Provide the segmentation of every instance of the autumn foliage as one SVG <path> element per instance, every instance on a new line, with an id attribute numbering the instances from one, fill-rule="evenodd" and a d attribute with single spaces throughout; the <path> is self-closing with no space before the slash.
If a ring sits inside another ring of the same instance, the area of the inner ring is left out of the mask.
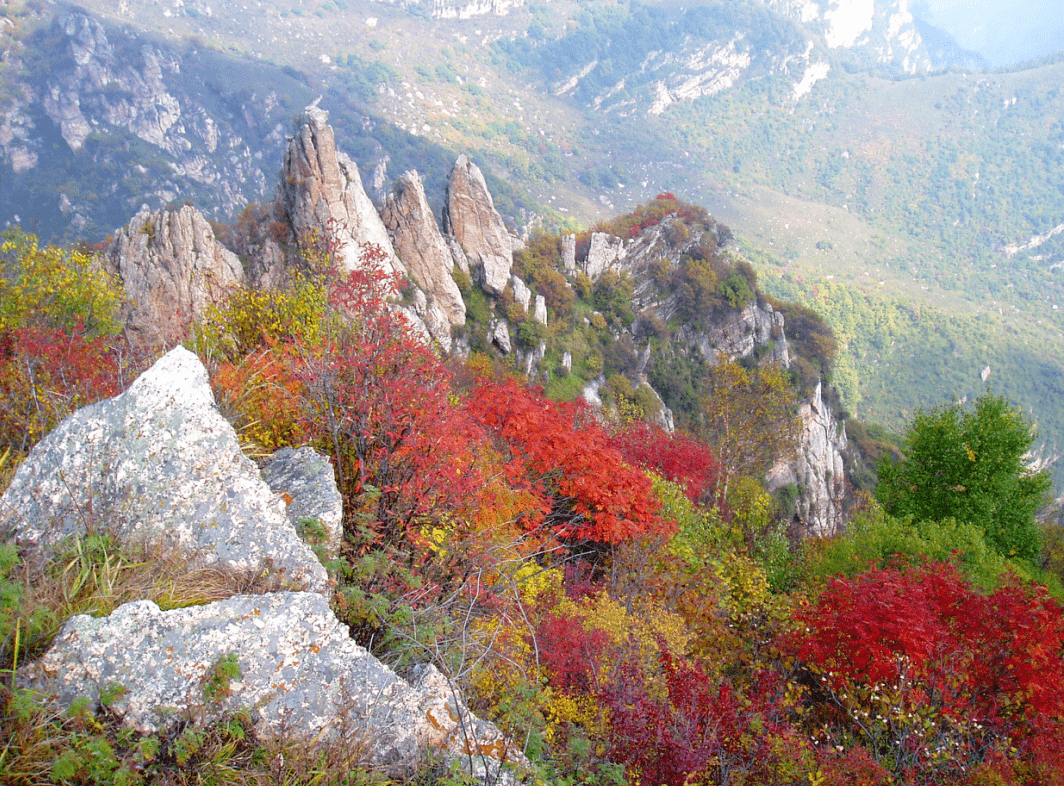
<path id="1" fill-rule="evenodd" d="M 397 278 L 384 274 L 380 250 L 366 246 L 360 268 L 346 274 L 328 265 L 335 249 L 276 292 L 243 290 L 213 310 L 197 334 L 221 405 L 253 456 L 287 445 L 312 445 L 331 459 L 344 504 L 344 542 L 330 569 L 338 585 L 332 604 L 355 638 L 395 666 L 434 661 L 475 709 L 522 743 L 540 782 L 682 786 L 700 784 L 980 784 L 1061 784 L 1064 759 L 1064 611 L 1047 590 L 999 569 L 1004 579 L 978 590 L 950 563 L 877 554 L 874 568 L 857 560 L 846 577 L 813 573 L 798 547 L 765 545 L 780 522 L 760 477 L 780 454 L 793 450 L 795 395 L 782 371 L 721 362 L 708 374 L 697 436 L 636 422 L 608 424 L 583 404 L 553 401 L 485 356 L 442 362 L 406 319 Z M 10 246 L 0 300 L 0 446 L 22 450 L 71 408 L 117 390 L 123 363 L 114 343 L 117 295 L 111 282 L 23 239 Z M 719 231 L 669 194 L 662 194 L 628 225 L 645 229 L 674 213 Z M 54 289 L 62 283 L 82 287 L 74 299 Z M 794 575 L 778 581 L 782 557 Z M 974 464 L 966 444 L 961 465 Z"/>
<path id="2" fill-rule="evenodd" d="M 1000 759 L 1013 768 L 1040 767 L 1049 753 L 1042 743 L 1064 733 L 1064 621 L 1060 605 L 1041 589 L 1010 581 L 988 595 L 980 593 L 949 564 L 934 564 L 871 570 L 852 579 L 837 579 L 797 618 L 805 631 L 795 639 L 795 649 L 816 685 L 811 708 L 820 725 L 819 736 L 830 747 L 853 739 L 863 743 L 876 763 L 909 782 L 930 783 L 954 777 Z"/>
<path id="3" fill-rule="evenodd" d="M 590 540 L 610 544 L 666 527 L 657 518 L 658 505 L 649 480 L 640 470 L 627 466 L 605 431 L 584 405 L 551 401 L 513 379 L 500 382 L 481 380 L 476 386 L 469 401 L 472 415 L 493 433 L 509 459 L 510 480 L 519 484 L 528 484 L 543 503 L 540 512 L 529 519 L 532 526 L 544 521 L 556 532 L 567 539 Z"/>

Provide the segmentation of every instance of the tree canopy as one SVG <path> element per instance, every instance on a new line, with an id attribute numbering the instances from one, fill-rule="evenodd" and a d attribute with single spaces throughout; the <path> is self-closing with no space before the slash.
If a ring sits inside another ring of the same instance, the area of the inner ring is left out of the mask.
<path id="1" fill-rule="evenodd" d="M 875 495 L 891 515 L 910 515 L 919 520 L 939 521 L 950 518 L 976 525 L 985 531 L 988 543 L 1004 555 L 1033 561 L 1039 553 L 1039 538 L 1033 516 L 1043 504 L 1051 482 L 1047 472 L 1029 473 L 1024 461 L 1035 436 L 1033 425 L 1007 399 L 988 393 L 978 399 L 972 411 L 952 404 L 918 412 L 905 434 L 904 457 L 898 462 L 884 461 L 880 469 L 880 484 Z"/>

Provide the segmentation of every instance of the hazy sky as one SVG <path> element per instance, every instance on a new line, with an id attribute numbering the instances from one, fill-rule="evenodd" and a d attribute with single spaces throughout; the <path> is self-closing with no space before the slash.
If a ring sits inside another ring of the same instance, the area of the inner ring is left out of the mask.
<path id="1" fill-rule="evenodd" d="M 994 66 L 1001 66 L 1045 55 L 1064 48 L 1064 2 L 1060 0 L 912 0 L 909 5 L 913 14 L 949 32 L 963 47 L 979 52 Z"/>

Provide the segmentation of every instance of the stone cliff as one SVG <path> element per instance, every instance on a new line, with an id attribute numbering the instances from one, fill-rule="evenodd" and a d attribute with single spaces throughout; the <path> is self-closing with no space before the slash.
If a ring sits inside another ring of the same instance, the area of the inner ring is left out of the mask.
<path id="1" fill-rule="evenodd" d="M 432 211 L 427 201 L 421 179 L 416 172 L 406 172 L 400 177 L 394 194 L 388 196 L 382 215 L 384 221 L 393 238 L 395 247 L 415 282 L 427 295 L 433 303 L 439 305 L 451 325 L 465 324 L 465 303 L 451 273 L 455 263 L 450 246 L 440 231 Z"/>
<path id="2" fill-rule="evenodd" d="M 513 242 L 502 218 L 496 210 L 480 169 L 464 155 L 459 155 L 448 181 L 443 218 L 443 230 L 452 235 L 464 251 L 469 260 L 469 265 L 486 291 L 494 295 L 500 295 L 508 284 L 512 264 Z"/>

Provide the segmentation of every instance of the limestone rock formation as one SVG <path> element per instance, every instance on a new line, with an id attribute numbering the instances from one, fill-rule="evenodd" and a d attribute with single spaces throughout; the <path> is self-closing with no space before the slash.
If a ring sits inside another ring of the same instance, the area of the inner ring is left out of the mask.
<path id="1" fill-rule="evenodd" d="M 531 291 L 521 278 L 513 274 L 510 279 L 510 284 L 514 297 L 514 301 L 520 305 L 524 311 L 528 312 L 532 299 L 532 295 Z"/>
<path id="2" fill-rule="evenodd" d="M 576 236 L 573 234 L 566 234 L 561 239 L 561 245 L 562 267 L 566 273 L 576 273 Z"/>
<path id="3" fill-rule="evenodd" d="M 597 280 L 603 273 L 617 262 L 624 259 L 625 253 L 624 241 L 620 238 L 604 233 L 596 232 L 591 235 L 590 247 L 585 262 L 585 271 L 592 281 Z"/>
<path id="4" fill-rule="evenodd" d="M 512 259 L 512 242 L 502 218 L 496 210 L 481 171 L 464 154 L 459 156 L 450 174 L 447 188 L 443 219 L 444 231 L 454 236 L 468 257 L 471 269 L 475 271 L 484 289 L 490 294 L 499 296 L 509 282 Z"/>
<path id="5" fill-rule="evenodd" d="M 492 323 L 489 329 L 488 337 L 489 343 L 493 344 L 504 354 L 510 354 L 512 347 L 508 323 L 504 320 L 500 319 Z"/>
<path id="6" fill-rule="evenodd" d="M 535 299 L 532 318 L 535 319 L 545 325 L 547 324 L 547 318 L 546 301 L 544 295 L 537 295 Z"/>
<path id="7" fill-rule="evenodd" d="M 363 244 L 374 244 L 385 252 L 388 267 L 400 274 L 407 272 L 396 258 L 387 230 L 365 191 L 356 165 L 350 158 L 336 150 L 333 130 L 328 124 L 328 113 L 311 104 L 301 115 L 286 152 L 280 189 L 286 215 L 300 243 L 333 241 L 338 244 L 343 270 L 354 270 L 360 265 Z"/>
<path id="8" fill-rule="evenodd" d="M 294 449 L 286 447 L 275 452 L 262 463 L 262 476 L 272 491 L 281 496 L 285 503 L 287 518 L 298 531 L 309 520 L 317 522 L 323 529 L 325 534 L 324 540 L 330 556 L 335 556 L 338 552 L 343 533 L 342 526 L 342 498 L 336 483 L 334 470 L 328 459 L 309 447 Z"/>
<path id="9" fill-rule="evenodd" d="M 425 293 L 430 301 L 440 306 L 450 325 L 462 325 L 465 321 L 465 305 L 452 273 L 454 261 L 449 245 L 442 235 L 427 201 L 420 176 L 416 172 L 408 171 L 401 176 L 394 195 L 389 195 L 382 213 L 383 222 L 391 234 L 395 248 L 414 281 Z"/>
<path id="10" fill-rule="evenodd" d="M 247 708 L 260 735 L 365 746 L 371 764 L 400 775 L 412 771 L 427 751 L 449 753 L 481 773 L 497 771 L 501 760 L 523 761 L 495 726 L 472 716 L 459 695 L 433 666 L 421 666 L 413 684 L 407 683 L 352 640 L 321 594 L 289 592 L 260 595 L 240 595 L 205 605 L 162 611 L 150 600 L 126 603 L 105 619 L 77 615 L 64 624 L 51 648 L 41 659 L 20 671 L 19 682 L 53 697 L 60 706 L 68 706 L 81 695 L 97 703 L 102 692 L 116 682 L 125 690 L 109 708 L 128 726 L 143 732 L 167 732 L 186 720 L 205 724 L 239 708 Z M 230 680 L 224 692 L 212 697 L 204 685 L 220 659 L 235 656 L 240 675 Z"/>
<path id="11" fill-rule="evenodd" d="M 818 383 L 813 395 L 798 408 L 802 429 L 797 454 L 792 460 L 781 462 L 771 470 L 767 479 L 767 486 L 771 492 L 794 482 L 801 490 L 796 514 L 809 535 L 826 536 L 836 534 L 842 524 L 847 491 L 842 452 L 847 448 L 847 439 L 844 426 L 838 422 L 828 403 L 822 398 L 822 386 Z"/>
<path id="12" fill-rule="evenodd" d="M 167 163 L 162 167 L 168 174 L 154 179 L 151 195 L 163 203 L 180 198 L 182 185 L 194 184 L 211 193 L 211 199 L 223 212 L 236 212 L 251 199 L 267 192 L 267 179 L 251 149 L 272 147 L 269 138 L 256 133 L 258 140 L 244 136 L 258 122 L 250 117 L 247 106 L 241 106 L 243 122 L 208 108 L 209 103 L 190 92 L 188 64 L 174 49 L 139 38 L 133 30 L 108 30 L 96 19 L 72 9 L 59 13 L 52 31 L 57 40 L 53 57 L 41 77 L 42 81 L 33 115 L 43 109 L 71 151 L 78 152 L 93 133 L 131 135 L 156 148 Z M 250 99 L 272 119 L 282 115 L 274 93 L 272 106 L 264 98 Z M 103 167 L 114 165 L 115 158 L 102 151 L 93 153 Z M 33 164 L 23 156 L 24 164 Z"/>
<path id="13" fill-rule="evenodd" d="M 74 412 L 40 442 L 20 467 L 0 502 L 0 532 L 13 531 L 19 545 L 50 548 L 66 536 L 105 526 L 122 538 L 148 540 L 187 550 L 206 563 L 220 562 L 241 570 L 277 572 L 288 585 L 323 592 L 329 586 L 326 572 L 309 547 L 298 536 L 286 517 L 284 501 L 263 481 L 256 466 L 242 454 L 234 430 L 217 410 L 205 370 L 196 356 L 180 346 L 172 350 L 133 383 L 125 393 Z"/>
<path id="14" fill-rule="evenodd" d="M 144 206 L 111 243 L 105 252 L 105 265 L 123 282 L 126 298 L 124 321 L 129 335 L 136 345 L 148 347 L 169 347 L 184 337 L 194 321 L 202 318 L 210 306 L 219 302 L 244 281 L 244 273 L 239 259 L 216 240 L 211 225 L 195 207 L 185 206 L 177 210 L 150 211 Z"/>
<path id="15" fill-rule="evenodd" d="M 692 346 L 697 346 L 707 360 L 714 363 L 720 354 L 732 361 L 751 356 L 759 347 L 762 351 L 762 360 L 788 367 L 790 363 L 789 348 L 784 331 L 784 317 L 767 303 L 752 302 L 737 310 L 729 310 L 716 315 L 711 323 L 699 328 L 683 326 L 679 332 L 681 340 Z"/>

